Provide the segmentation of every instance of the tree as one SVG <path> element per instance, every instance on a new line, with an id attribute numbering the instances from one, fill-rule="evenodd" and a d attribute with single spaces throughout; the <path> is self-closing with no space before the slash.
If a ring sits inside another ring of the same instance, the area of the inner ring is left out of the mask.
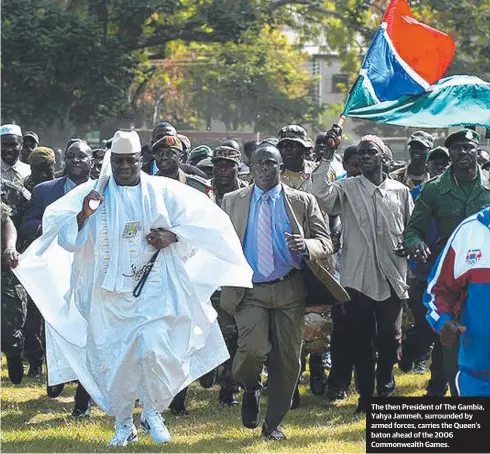
<path id="1" fill-rule="evenodd" d="M 258 0 L 149 0 L 142 2 L 127 0 L 4 0 L 2 4 L 2 38 L 3 42 L 2 75 L 2 94 L 4 118 L 34 127 L 49 126 L 59 122 L 83 126 L 96 126 L 106 119 L 130 114 L 128 99 L 128 89 L 141 63 L 147 61 L 151 53 L 164 52 L 168 42 L 179 39 L 206 42 L 225 42 L 239 39 L 244 30 L 254 29 L 261 26 L 261 11 L 255 8 Z"/>
<path id="2" fill-rule="evenodd" d="M 192 93 L 192 102 L 196 112 L 202 112 L 208 125 L 212 117 L 224 121 L 228 130 L 236 130 L 242 126 L 253 125 L 255 131 L 267 132 L 276 134 L 280 127 L 289 122 L 309 122 L 318 117 L 320 108 L 311 100 L 315 82 L 304 68 L 307 58 L 304 54 L 289 44 L 286 36 L 269 26 L 265 26 L 259 34 L 251 32 L 244 33 L 244 40 L 240 44 L 229 42 L 219 46 L 200 48 L 204 55 L 205 66 L 190 66 L 184 87 L 186 91 Z"/>

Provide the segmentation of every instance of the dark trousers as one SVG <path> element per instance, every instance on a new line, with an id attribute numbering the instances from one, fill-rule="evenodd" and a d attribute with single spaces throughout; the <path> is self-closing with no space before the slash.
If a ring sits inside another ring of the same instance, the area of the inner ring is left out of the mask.
<path id="1" fill-rule="evenodd" d="M 428 283 L 417 279 L 409 279 L 410 288 L 409 293 L 408 305 L 413 316 L 414 320 L 414 325 L 408 330 L 406 338 L 403 344 L 403 358 L 409 362 L 419 361 L 428 358 L 430 347 L 434 342 L 437 336 L 432 329 L 426 319 L 427 310 L 422 301 L 424 293 Z"/>
<path id="2" fill-rule="evenodd" d="M 15 285 L 2 279 L 2 287 L 1 303 L 2 307 L 1 314 L 1 350 L 6 354 L 7 358 L 21 355 L 24 349 L 25 339 L 24 327 L 27 314 L 27 295 L 24 290 L 19 284 Z M 6 288 L 8 284 L 12 284 L 10 288 Z"/>
<path id="3" fill-rule="evenodd" d="M 349 352 L 349 329 L 346 310 L 343 302 L 332 306 L 331 315 L 333 326 L 330 343 L 331 363 L 332 363 L 328 379 L 328 388 L 330 393 L 337 394 L 347 390 L 350 386 L 354 364 L 354 359 Z"/>
<path id="4" fill-rule="evenodd" d="M 302 276 L 298 273 L 283 281 L 272 284 L 255 284 L 253 289 L 247 289 L 244 299 L 238 306 L 235 314 L 238 330 L 238 349 L 233 364 L 233 375 L 235 380 L 243 385 L 246 391 L 261 390 L 260 374 L 265 361 L 268 356 L 268 405 L 266 419 L 267 427 L 274 428 L 281 422 L 289 409 L 300 371 L 300 360 L 304 326 L 305 289 Z"/>
<path id="5" fill-rule="evenodd" d="M 457 370 L 457 361 L 453 352 L 440 344 L 439 336 L 431 328 L 426 318 L 427 310 L 423 303 L 423 296 L 427 286 L 426 282 L 416 279 L 410 279 L 409 282 L 410 287 L 408 304 L 414 319 L 414 324 L 407 333 L 407 336 L 403 344 L 403 358 L 411 362 L 427 359 L 430 351 L 430 345 L 434 346 L 432 351 L 431 376 L 427 388 L 428 393 L 435 396 L 443 396 L 446 392 L 448 383 L 453 383 Z M 454 384 L 452 388 L 452 395 L 455 390 Z"/>
<path id="6" fill-rule="evenodd" d="M 230 358 L 221 365 L 222 371 L 219 377 L 219 383 L 222 389 L 234 392 L 238 392 L 239 386 L 233 379 L 232 372 L 232 366 L 237 350 L 238 333 L 236 323 L 232 315 L 228 313 L 220 307 L 220 292 L 216 292 L 212 295 L 211 300 L 212 304 L 218 315 L 218 322 L 225 342 L 230 355 Z"/>
<path id="7" fill-rule="evenodd" d="M 353 361 L 357 373 L 360 397 L 366 399 L 374 395 L 375 381 L 375 376 L 378 394 L 394 388 L 393 366 L 401 357 L 401 345 L 402 301 L 394 293 L 385 301 L 376 301 L 356 290 L 347 288 L 351 301 L 344 303 L 346 314 L 347 344 L 346 348 L 349 356 Z M 378 352 L 377 368 L 375 373 L 375 351 Z"/>
<path id="8" fill-rule="evenodd" d="M 24 358 L 32 365 L 41 365 L 44 360 L 44 320 L 37 307 L 29 296 L 27 303 L 27 316 L 24 328 L 25 335 L 24 354 Z"/>
<path id="9" fill-rule="evenodd" d="M 75 401 L 75 408 L 80 410 L 85 411 L 87 410 L 90 404 L 91 399 L 90 396 L 80 382 L 78 382 L 74 399 Z"/>

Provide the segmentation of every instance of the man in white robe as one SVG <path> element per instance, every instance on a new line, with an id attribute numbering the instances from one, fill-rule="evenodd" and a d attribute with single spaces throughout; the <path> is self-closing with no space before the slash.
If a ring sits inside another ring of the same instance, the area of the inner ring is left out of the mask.
<path id="1" fill-rule="evenodd" d="M 44 315 L 47 325 L 48 381 L 52 384 L 78 379 L 101 409 L 116 418 L 116 432 L 109 446 L 123 446 L 137 440 L 137 431 L 132 419 L 135 400 L 143 404 L 141 427 L 156 442 L 169 442 L 170 435 L 160 414 L 180 390 L 227 359 L 228 353 L 208 297 L 220 286 L 250 287 L 252 272 L 243 255 L 240 243 L 227 215 L 204 195 L 178 182 L 165 178 L 148 176 L 141 172 L 141 147 L 138 133 L 118 131 L 114 137 L 110 159 L 112 175 L 102 197 L 93 190 L 95 182 L 91 181 L 78 187 L 48 207 L 43 218 L 43 234 L 22 256 L 16 273 Z M 158 250 L 153 267 L 144 281 L 143 271 Z M 144 284 L 138 297 L 134 289 Z M 101 202 L 97 209 L 91 201 Z"/>

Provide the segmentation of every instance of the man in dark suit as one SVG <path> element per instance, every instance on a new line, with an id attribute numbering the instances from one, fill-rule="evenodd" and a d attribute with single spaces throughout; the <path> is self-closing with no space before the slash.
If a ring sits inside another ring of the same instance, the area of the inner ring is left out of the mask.
<path id="1" fill-rule="evenodd" d="M 223 289 L 220 303 L 222 308 L 235 316 L 239 333 L 238 346 L 232 369 L 235 380 L 243 384 L 242 421 L 246 428 L 256 428 L 260 422 L 260 371 L 268 354 L 268 409 L 262 429 L 262 435 L 272 440 L 282 440 L 286 438 L 279 425 L 289 409 L 300 371 L 300 358 L 303 335 L 305 304 L 307 293 L 303 275 L 306 268 L 313 273 L 339 301 L 346 300 L 346 293 L 330 274 L 316 262 L 326 258 L 333 250 L 323 217 L 314 196 L 291 188 L 281 183 L 282 158 L 278 148 L 269 144 L 263 144 L 251 156 L 251 166 L 255 184 L 225 195 L 222 207 L 228 213 L 241 240 L 246 258 L 254 271 L 253 280 L 253 289 L 227 287 Z"/>
<path id="2" fill-rule="evenodd" d="M 44 212 L 48 205 L 62 197 L 73 188 L 89 180 L 92 163 L 92 150 L 85 141 L 75 141 L 68 149 L 65 154 L 65 176 L 51 181 L 47 181 L 38 185 L 34 188 L 28 210 L 23 220 L 21 229 L 26 239 L 32 242 L 42 234 L 42 220 Z M 81 384 L 79 382 L 75 396 L 75 406 L 72 416 L 79 418 L 89 417 L 90 413 L 90 397 Z M 50 397 L 54 398 L 61 394 L 64 384 L 47 387 L 47 392 Z"/>

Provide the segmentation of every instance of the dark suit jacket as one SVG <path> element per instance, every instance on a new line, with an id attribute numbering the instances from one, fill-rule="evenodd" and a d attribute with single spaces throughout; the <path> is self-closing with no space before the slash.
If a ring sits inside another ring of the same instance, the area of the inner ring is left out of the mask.
<path id="1" fill-rule="evenodd" d="M 350 298 L 342 287 L 321 263 L 333 250 L 324 219 L 314 195 L 293 189 L 283 184 L 286 208 L 291 225 L 292 233 L 302 235 L 305 239 L 309 255 L 305 261 L 309 269 L 323 285 L 327 288 L 337 301 L 346 301 Z M 234 191 L 225 195 L 223 200 L 222 207 L 229 216 L 234 226 L 240 240 L 243 244 L 248 222 L 249 210 L 254 184 L 245 188 Z M 222 290 L 220 305 L 229 313 L 233 313 L 245 294 L 245 288 L 227 287 Z"/>
<path id="2" fill-rule="evenodd" d="M 48 205 L 49 205 L 60 198 L 64 195 L 64 186 L 67 176 L 41 183 L 34 187 L 28 209 L 22 221 L 21 230 L 26 240 L 31 242 L 39 236 L 42 232 L 42 220 L 44 212 Z"/>

